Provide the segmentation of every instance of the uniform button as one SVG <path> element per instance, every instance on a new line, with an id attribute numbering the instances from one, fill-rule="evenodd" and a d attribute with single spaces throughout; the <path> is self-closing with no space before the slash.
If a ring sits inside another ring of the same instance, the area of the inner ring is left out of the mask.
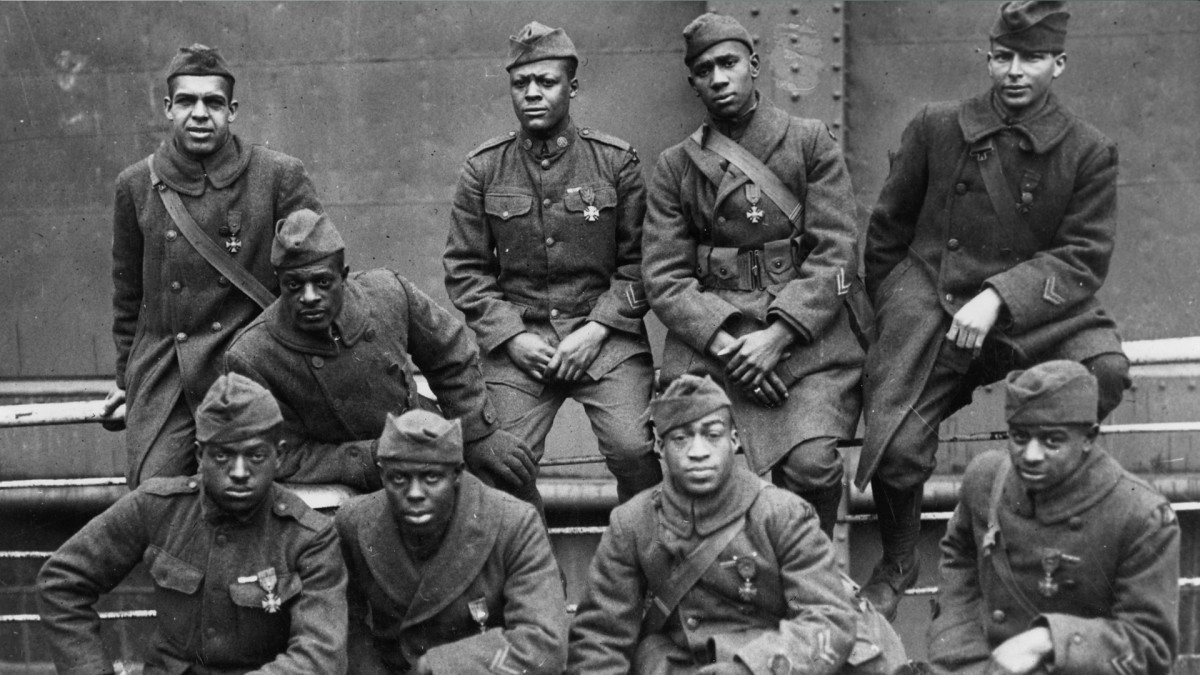
<path id="1" fill-rule="evenodd" d="M 551 309 L 550 314 L 551 318 L 556 318 L 558 317 L 560 313 L 558 309 Z"/>
<path id="2" fill-rule="evenodd" d="M 172 229 L 166 231 L 165 236 L 168 241 L 174 241 L 178 235 L 177 231 Z"/>
<path id="3" fill-rule="evenodd" d="M 197 487 L 198 483 L 194 480 L 190 480 L 186 482 L 189 489 L 193 489 Z"/>
<path id="4" fill-rule="evenodd" d="M 552 203 L 552 201 L 548 198 L 543 200 L 543 206 L 546 207 L 550 207 Z"/>
<path id="5" fill-rule="evenodd" d="M 1080 517 L 1076 516 L 1072 516 L 1068 521 L 1068 526 L 1070 530 L 1076 531 L 1081 530 L 1083 526 L 1083 521 Z"/>
<path id="6" fill-rule="evenodd" d="M 1002 610 L 996 609 L 998 610 L 993 611 L 991 616 L 993 621 L 996 623 L 1004 623 L 1007 618 L 1006 613 Z"/>
<path id="7" fill-rule="evenodd" d="M 718 224 L 723 225 L 727 223 L 727 219 L 723 216 L 719 216 L 717 220 Z"/>
<path id="8" fill-rule="evenodd" d="M 282 502 L 278 502 L 276 506 L 277 510 L 282 512 L 287 510 L 287 504 Z"/>
<path id="9" fill-rule="evenodd" d="M 773 261 L 773 266 L 777 269 L 778 269 L 782 268 L 783 264 L 783 260 L 779 259 L 777 259 Z"/>
<path id="10" fill-rule="evenodd" d="M 957 194 L 962 195 L 967 192 L 967 184 L 960 182 L 955 185 L 955 190 Z"/>
<path id="11" fill-rule="evenodd" d="M 726 275 L 728 271 L 726 267 L 723 266 L 719 268 L 719 271 L 721 275 Z"/>
<path id="12" fill-rule="evenodd" d="M 955 297 L 951 294 L 946 294 L 945 298 L 946 302 L 953 302 Z"/>
<path id="13" fill-rule="evenodd" d="M 546 246 L 553 246 L 555 243 L 555 239 L 552 237 L 546 237 L 545 242 Z"/>
<path id="14" fill-rule="evenodd" d="M 176 342 L 183 343 L 187 341 L 188 337 L 186 333 L 180 332 L 175 336 Z"/>
<path id="15" fill-rule="evenodd" d="M 543 159 L 540 164 L 542 169 L 547 169 L 549 168 L 551 163 L 549 159 Z"/>
<path id="16" fill-rule="evenodd" d="M 218 285 L 222 287 L 227 287 L 231 284 L 228 279 L 222 276 L 217 279 Z"/>
<path id="17" fill-rule="evenodd" d="M 1031 144 L 1027 140 L 1022 140 L 1019 144 L 1020 149 L 1027 152 L 1031 150 L 1032 148 Z"/>
<path id="18" fill-rule="evenodd" d="M 322 368 L 324 364 L 324 359 L 320 356 L 313 356 L 311 359 L 311 365 L 315 368 Z"/>
<path id="19" fill-rule="evenodd" d="M 483 416 L 486 423 L 490 424 L 496 422 L 496 415 L 493 411 L 489 409 L 484 412 Z"/>
<path id="20" fill-rule="evenodd" d="M 339 410 L 343 407 L 344 403 L 341 398 L 335 398 L 332 402 L 332 406 L 335 410 Z"/>
<path id="21" fill-rule="evenodd" d="M 222 328 L 222 324 L 219 322 L 214 322 L 211 324 L 211 328 L 212 332 L 219 332 Z"/>
<path id="22" fill-rule="evenodd" d="M 686 619 L 686 624 L 688 628 L 695 629 L 699 626 L 699 621 L 695 616 L 691 616 Z"/>
<path id="23" fill-rule="evenodd" d="M 947 242 L 947 246 L 950 251 L 957 251 L 960 247 L 960 241 L 956 238 L 952 238 Z"/>
<path id="24" fill-rule="evenodd" d="M 502 215 L 502 218 L 506 219 L 510 217 L 510 212 L 506 210 L 502 212 L 501 217 Z"/>
<path id="25" fill-rule="evenodd" d="M 222 534 L 216 537 L 216 542 L 218 546 L 223 546 L 227 543 L 227 539 L 226 535 Z"/>
<path id="26" fill-rule="evenodd" d="M 172 292 L 179 293 L 182 289 L 182 285 L 179 281 L 174 281 L 170 283 L 170 288 Z"/>
<path id="27" fill-rule="evenodd" d="M 370 342 L 374 340 L 376 336 L 376 329 L 370 328 L 365 331 L 364 337 L 364 341 Z"/>
<path id="28" fill-rule="evenodd" d="M 1080 634 L 1074 634 L 1071 639 L 1072 643 L 1076 644 L 1080 644 L 1084 641 Z"/>

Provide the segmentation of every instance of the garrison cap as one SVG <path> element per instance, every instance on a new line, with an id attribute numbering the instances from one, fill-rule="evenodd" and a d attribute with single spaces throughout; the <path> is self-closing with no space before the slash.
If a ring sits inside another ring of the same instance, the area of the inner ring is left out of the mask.
<path id="1" fill-rule="evenodd" d="M 990 40 L 1016 51 L 1060 53 L 1064 51 L 1068 20 L 1070 16 L 1064 1 L 1034 0 L 1022 0 L 1003 3 L 990 33 Z"/>
<path id="2" fill-rule="evenodd" d="M 211 48 L 203 44 L 195 43 L 188 47 L 180 47 L 179 51 L 172 59 L 168 67 L 166 78 L 168 82 L 174 77 L 182 75 L 202 76 L 213 75 L 226 78 L 232 87 L 235 81 L 234 75 L 228 68 L 224 59 L 216 48 Z"/>
<path id="3" fill-rule="evenodd" d="M 463 440 L 461 423 L 458 419 L 448 420 L 432 412 L 417 409 L 405 413 L 397 417 L 388 412 L 382 435 L 379 440 L 377 454 L 378 461 L 393 460 L 457 465 L 463 462 Z"/>
<path id="4" fill-rule="evenodd" d="M 283 420 L 279 407 L 271 393 L 255 381 L 238 373 L 220 375 L 209 389 L 195 414 L 196 440 L 202 443 L 228 443 L 260 435 L 282 424 Z"/>
<path id="5" fill-rule="evenodd" d="M 661 435 L 669 430 L 696 420 L 720 409 L 731 406 L 731 402 L 725 391 L 708 376 L 701 377 L 690 374 L 683 374 L 673 381 L 659 397 L 651 401 L 649 408 L 649 417 Z"/>
<path id="6" fill-rule="evenodd" d="M 742 42 L 754 54 L 755 49 L 751 35 L 743 25 L 731 16 L 709 12 L 701 15 L 688 24 L 682 32 L 686 45 L 685 64 L 690 67 L 694 60 L 713 45 L 730 40 Z"/>
<path id="7" fill-rule="evenodd" d="M 524 26 L 518 35 L 509 37 L 509 61 L 505 68 L 510 71 L 515 67 L 532 62 L 549 59 L 571 59 L 578 63 L 578 57 L 574 44 L 562 28 L 552 28 L 535 21 Z"/>
<path id="8" fill-rule="evenodd" d="M 1015 371 L 1009 374 L 1006 380 L 1006 419 L 1009 424 L 1035 425 L 1044 424 L 1096 424 L 1098 416 L 1098 384 L 1096 378 L 1080 363 L 1067 360 L 1056 360 L 1043 363 L 1023 371 Z"/>
<path id="9" fill-rule="evenodd" d="M 271 251 L 270 262 L 274 268 L 287 269 L 307 265 L 344 250 L 344 242 L 337 230 L 327 216 L 307 209 L 301 209 L 278 221 Z"/>

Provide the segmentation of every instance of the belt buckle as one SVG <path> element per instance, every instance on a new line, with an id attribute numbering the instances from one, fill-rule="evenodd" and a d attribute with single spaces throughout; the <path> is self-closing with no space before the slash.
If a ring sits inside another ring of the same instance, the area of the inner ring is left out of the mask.
<path id="1" fill-rule="evenodd" d="M 763 290 L 767 287 L 763 284 L 762 274 L 763 250 L 752 250 L 747 252 L 749 255 L 749 267 L 750 285 L 753 290 Z"/>

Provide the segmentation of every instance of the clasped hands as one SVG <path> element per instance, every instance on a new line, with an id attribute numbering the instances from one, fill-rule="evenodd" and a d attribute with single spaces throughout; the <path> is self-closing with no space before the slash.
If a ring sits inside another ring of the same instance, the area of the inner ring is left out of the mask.
<path id="1" fill-rule="evenodd" d="M 746 396 L 759 405 L 769 408 L 778 407 L 788 396 L 787 387 L 776 372 L 777 364 L 787 356 L 786 351 L 796 339 L 795 333 L 783 323 L 775 321 L 766 328 L 736 338 L 723 329 L 718 330 L 709 346 L 709 353 L 725 363 L 726 378 L 729 383 L 740 388 Z"/>
<path id="2" fill-rule="evenodd" d="M 509 339 L 504 345 L 511 360 L 528 375 L 539 382 L 557 381 L 574 382 L 583 378 L 588 368 L 598 355 L 612 329 L 595 321 L 589 321 L 565 337 L 555 348 L 540 336 L 531 332 L 522 332 Z"/>

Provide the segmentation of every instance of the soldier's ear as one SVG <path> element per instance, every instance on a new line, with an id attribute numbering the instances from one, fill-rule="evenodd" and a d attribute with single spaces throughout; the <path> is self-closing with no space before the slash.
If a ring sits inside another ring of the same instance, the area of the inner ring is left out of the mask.
<path id="1" fill-rule="evenodd" d="M 752 79 L 757 79 L 760 73 L 760 60 L 757 53 L 752 53 L 749 58 L 750 72 Z"/>
<path id="2" fill-rule="evenodd" d="M 229 103 L 229 109 L 230 113 L 227 119 L 230 124 L 235 120 L 239 104 L 237 100 L 231 100 Z"/>
<path id="3" fill-rule="evenodd" d="M 1064 52 L 1054 56 L 1053 69 L 1053 78 L 1058 78 L 1064 72 L 1067 58 L 1067 54 Z"/>
<path id="4" fill-rule="evenodd" d="M 578 92 L 579 86 L 579 82 L 578 78 L 571 78 L 569 85 L 569 97 L 574 98 Z"/>
<path id="5" fill-rule="evenodd" d="M 741 448 L 740 439 L 737 428 L 733 427 L 730 432 L 731 439 L 735 452 Z"/>

